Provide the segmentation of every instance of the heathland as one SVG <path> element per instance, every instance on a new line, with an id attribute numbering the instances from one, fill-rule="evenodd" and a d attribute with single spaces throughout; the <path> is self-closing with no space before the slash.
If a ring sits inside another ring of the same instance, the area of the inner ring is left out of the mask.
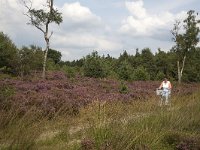
<path id="1" fill-rule="evenodd" d="M 25 79 L 2 77 L 0 83 L 0 105 L 1 109 L 0 114 L 0 149 L 39 149 L 43 150 L 56 149 L 75 149 L 87 150 L 91 149 L 110 150 L 120 150 L 125 149 L 129 150 L 136 149 L 140 150 L 159 149 L 197 150 L 200 149 L 200 97 L 199 84 L 191 83 L 179 85 L 174 82 L 173 85 L 172 95 L 170 99 L 170 105 L 166 106 L 159 106 L 159 102 L 160 98 L 156 95 L 155 91 L 161 82 L 153 81 L 140 81 L 122 82 L 117 80 L 80 77 L 68 78 L 63 72 L 48 72 L 45 80 L 33 76 Z"/>

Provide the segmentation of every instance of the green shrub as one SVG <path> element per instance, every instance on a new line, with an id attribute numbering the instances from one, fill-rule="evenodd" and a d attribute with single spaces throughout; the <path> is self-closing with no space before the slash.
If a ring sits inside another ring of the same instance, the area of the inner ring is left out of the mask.
<path id="1" fill-rule="evenodd" d="M 14 73 L 12 74 L 16 73 L 16 71 L 19 61 L 18 49 L 17 48 L 10 38 L 5 34 L 2 32 L 0 32 L 0 67 L 2 70 L 3 71 L 7 73 Z"/>
<path id="2" fill-rule="evenodd" d="M 131 80 L 131 75 L 132 77 L 133 70 L 130 64 L 125 60 L 121 62 L 118 69 L 117 68 L 117 72 L 118 74 L 120 79 L 125 80 Z"/>
<path id="3" fill-rule="evenodd" d="M 33 45 L 30 45 L 30 47 L 25 47 L 27 46 L 21 47 L 23 48 L 19 50 L 20 60 L 18 70 L 19 74 L 22 76 L 30 74 L 33 71 L 41 71 L 43 66 L 43 52 L 41 48 Z"/>
<path id="4" fill-rule="evenodd" d="M 144 67 L 138 67 L 138 68 L 134 70 L 133 76 L 133 80 L 137 80 L 142 81 L 150 80 L 150 75 L 149 74 Z"/>
<path id="5" fill-rule="evenodd" d="M 47 60 L 47 70 L 50 71 L 59 71 L 60 69 L 60 68 L 59 64 L 55 64 L 54 60 L 50 58 Z"/>
<path id="6" fill-rule="evenodd" d="M 74 67 L 72 67 L 64 65 L 61 69 L 62 70 L 63 70 L 68 78 L 74 78 L 75 77 L 77 72 L 78 72 L 76 68 Z"/>
<path id="7" fill-rule="evenodd" d="M 121 82 L 119 91 L 121 94 L 125 94 L 129 92 L 128 87 L 124 82 Z"/>
<path id="8" fill-rule="evenodd" d="M 84 73 L 84 75 L 88 77 L 101 78 L 107 77 L 108 73 L 108 70 L 105 68 L 107 68 L 105 63 L 104 62 L 98 54 L 97 52 L 92 52 L 92 54 L 91 55 L 87 55 L 84 61 L 83 69 Z"/>
<path id="9" fill-rule="evenodd" d="M 156 80 L 163 80 L 165 78 L 165 74 L 163 72 L 159 71 L 156 76 Z"/>

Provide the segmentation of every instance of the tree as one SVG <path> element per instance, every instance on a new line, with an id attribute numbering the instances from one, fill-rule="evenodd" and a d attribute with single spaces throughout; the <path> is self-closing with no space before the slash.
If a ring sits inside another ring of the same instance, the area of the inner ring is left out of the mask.
<path id="1" fill-rule="evenodd" d="M 19 54 L 18 56 L 18 50 L 14 43 L 11 40 L 7 35 L 2 32 L 0 32 L 0 70 L 2 70 L 8 72 L 16 73 L 16 70 L 19 58 L 18 60 L 18 58 Z"/>
<path id="2" fill-rule="evenodd" d="M 83 69 L 84 73 L 85 76 L 90 77 L 99 78 L 103 78 L 107 76 L 108 75 L 108 71 L 106 65 L 102 59 L 98 54 L 98 52 L 94 51 L 91 55 L 87 55 L 84 61 Z"/>
<path id="3" fill-rule="evenodd" d="M 184 81 L 189 82 L 199 82 L 200 80 L 200 47 L 197 47 L 196 50 L 186 57 L 190 59 L 187 59 L 187 63 L 185 65 L 185 71 L 182 78 L 183 78 Z"/>
<path id="4" fill-rule="evenodd" d="M 140 66 L 141 67 L 137 67 L 134 71 L 133 76 L 133 80 L 140 81 L 145 81 L 150 79 L 150 75 L 149 74 L 144 67 Z"/>
<path id="5" fill-rule="evenodd" d="M 30 45 L 30 47 L 25 47 L 27 46 L 21 47 L 23 48 L 19 50 L 19 58 L 20 56 L 19 62 L 20 60 L 19 67 L 19 71 L 22 78 L 23 76 L 31 73 L 31 71 L 40 71 L 42 70 L 42 66 L 43 52 L 41 48 L 33 45 Z"/>
<path id="6" fill-rule="evenodd" d="M 120 62 L 126 60 L 128 60 L 129 56 L 126 50 L 125 51 L 124 50 L 122 54 L 120 54 L 119 61 Z"/>
<path id="7" fill-rule="evenodd" d="M 180 21 L 176 21 L 176 22 L 172 31 L 171 31 L 173 36 L 173 40 L 176 44 L 174 47 L 175 52 L 176 52 L 178 57 L 177 60 L 178 78 L 178 82 L 181 83 L 183 72 L 185 65 L 186 58 L 188 54 L 189 53 L 195 50 L 196 47 L 199 41 L 198 35 L 200 31 L 198 25 L 200 22 L 200 20 L 197 20 L 196 18 L 198 14 L 195 14 L 195 11 L 191 10 L 187 12 L 187 17 L 183 22 L 183 27 L 182 25 L 183 31 L 184 32 L 179 31 L 181 30 L 181 23 Z"/>
<path id="8" fill-rule="evenodd" d="M 155 63 L 154 56 L 149 48 L 144 48 L 141 53 L 141 59 L 142 65 L 150 75 L 150 79 L 153 80 L 155 79 L 156 67 Z"/>
<path id="9" fill-rule="evenodd" d="M 169 62 L 167 53 L 163 51 L 159 48 L 157 53 L 155 55 L 155 61 L 157 72 L 156 70 L 157 75 L 155 76 L 159 76 L 159 78 L 155 78 L 158 79 L 162 79 L 165 77 L 161 78 L 160 77 L 162 77 L 164 74 L 164 76 L 168 76 L 169 74 L 169 68 L 170 70 L 169 66 L 170 62 Z"/>
<path id="10" fill-rule="evenodd" d="M 125 61 L 121 61 L 117 70 L 117 74 L 118 74 L 120 79 L 125 80 L 131 80 L 131 77 L 133 73 L 133 69 L 130 64 L 127 60 L 123 60 Z"/>
<path id="11" fill-rule="evenodd" d="M 49 32 L 49 24 L 54 22 L 55 23 L 59 25 L 63 20 L 62 19 L 61 13 L 57 12 L 59 11 L 52 6 L 54 6 L 53 2 L 55 1 L 53 0 L 47 0 L 47 9 L 36 9 L 32 8 L 32 3 L 30 7 L 29 7 L 25 1 L 23 1 L 25 6 L 28 10 L 27 14 L 26 12 L 26 16 L 30 19 L 28 24 L 32 25 L 42 32 L 43 33 L 46 44 L 45 52 L 44 55 L 43 66 L 43 70 L 42 77 L 45 78 L 46 67 L 47 57 L 48 52 L 50 45 L 49 46 L 49 41 L 53 33 L 52 31 L 50 35 Z"/>
<path id="12" fill-rule="evenodd" d="M 61 52 L 51 49 L 49 49 L 48 54 L 48 58 L 51 58 L 54 62 L 56 64 L 60 62 L 61 60 L 62 55 Z"/>

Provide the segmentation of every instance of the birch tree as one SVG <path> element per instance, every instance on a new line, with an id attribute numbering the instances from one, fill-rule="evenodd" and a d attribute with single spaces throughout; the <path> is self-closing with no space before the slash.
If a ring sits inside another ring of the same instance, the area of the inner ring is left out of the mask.
<path id="1" fill-rule="evenodd" d="M 28 24 L 33 26 L 35 27 L 43 33 L 44 38 L 46 45 L 46 47 L 44 53 L 43 66 L 42 77 L 44 80 L 46 71 L 47 56 L 50 45 L 50 39 L 53 33 L 52 30 L 50 34 L 49 29 L 49 27 L 50 23 L 54 23 L 58 25 L 63 22 L 62 17 L 62 16 L 60 12 L 58 12 L 58 10 L 54 8 L 54 0 L 47 0 L 46 3 L 46 7 L 45 5 L 43 9 L 38 9 L 32 8 L 32 1 L 28 1 L 31 3 L 29 3 L 30 5 L 28 7 L 27 1 L 24 0 L 23 3 L 24 5 L 27 9 L 27 13 L 24 14 L 29 18 L 29 20 Z"/>
<path id="2" fill-rule="evenodd" d="M 177 54 L 177 66 L 178 78 L 178 82 L 181 83 L 182 78 L 185 65 L 187 56 L 188 54 L 189 53 L 196 49 L 196 47 L 199 41 L 199 37 L 198 37 L 200 30 L 198 26 L 198 25 L 200 22 L 200 20 L 197 19 L 198 13 L 195 13 L 195 11 L 191 10 L 187 12 L 187 18 L 182 22 L 177 20 L 172 31 L 173 39 L 173 40 L 176 44 L 173 49 Z"/>

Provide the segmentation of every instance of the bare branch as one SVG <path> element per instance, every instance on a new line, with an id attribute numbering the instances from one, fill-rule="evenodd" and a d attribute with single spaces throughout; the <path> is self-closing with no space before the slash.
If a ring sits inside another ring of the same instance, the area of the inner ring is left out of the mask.
<path id="1" fill-rule="evenodd" d="M 40 27 L 36 25 L 34 26 L 45 34 L 45 31 Z"/>
<path id="2" fill-rule="evenodd" d="M 33 9 L 32 8 L 33 3 L 32 0 L 29 0 L 30 6 L 31 7 L 28 6 L 26 1 L 24 0 L 22 0 L 22 2 L 27 9 L 29 10 Z"/>
<path id="3" fill-rule="evenodd" d="M 49 39 L 50 39 L 53 33 L 53 31 L 51 31 L 51 33 L 49 37 Z"/>

